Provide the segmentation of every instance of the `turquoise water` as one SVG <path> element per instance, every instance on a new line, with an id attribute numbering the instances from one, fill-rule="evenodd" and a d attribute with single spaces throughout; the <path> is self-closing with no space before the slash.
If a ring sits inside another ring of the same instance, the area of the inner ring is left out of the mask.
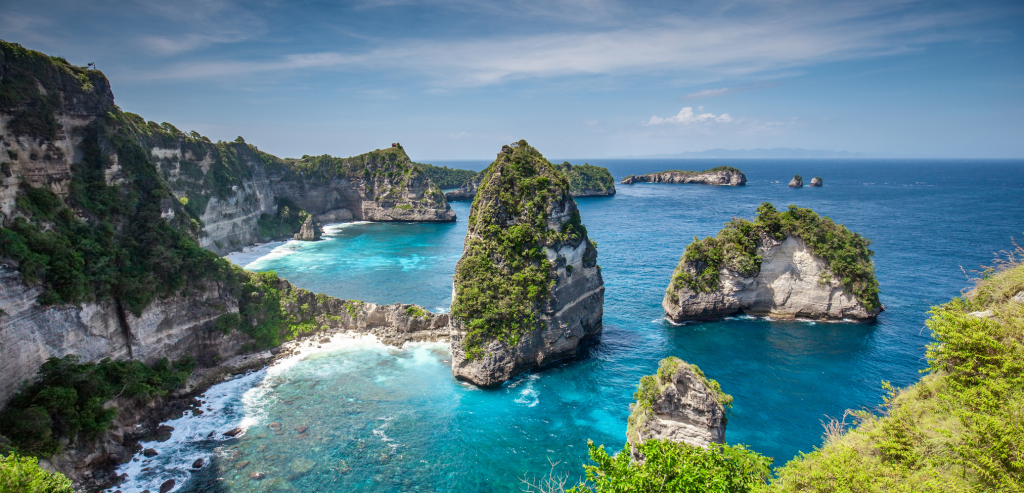
<path id="1" fill-rule="evenodd" d="M 159 477 L 178 477 L 183 491 L 425 491 L 520 491 L 520 478 L 542 476 L 553 468 L 578 477 L 586 457 L 587 438 L 616 450 L 622 446 L 631 395 L 640 376 L 654 372 L 658 361 L 671 354 L 697 364 L 735 398 L 726 436 L 729 443 L 744 443 L 782 463 L 820 443 L 821 422 L 850 408 L 874 408 L 880 401 L 882 379 L 904 387 L 919 378 L 929 337 L 924 325 L 929 306 L 948 300 L 969 285 L 961 268 L 976 269 L 1024 234 L 1024 163 L 1007 161 L 592 161 L 611 170 L 615 177 L 666 169 L 702 169 L 727 163 L 745 170 L 749 180 L 747 187 L 680 185 L 619 185 L 616 197 L 578 200 L 582 218 L 598 247 L 607 289 L 603 337 L 578 358 L 520 376 L 499 389 L 483 391 L 452 380 L 444 344 L 421 344 L 395 350 L 364 339 L 339 342 L 234 386 L 236 398 L 181 429 L 151 464 L 130 487 L 158 484 Z M 713 235 L 733 216 L 749 217 L 763 201 L 809 207 L 872 239 L 885 310 L 873 324 L 784 322 L 742 317 L 676 326 L 663 322 L 660 301 L 673 268 L 692 237 Z M 297 285 L 317 292 L 380 303 L 411 302 L 439 311 L 450 304 L 452 272 L 461 252 L 469 203 L 452 203 L 459 220 L 454 224 L 352 224 L 330 228 L 325 242 L 273 245 L 245 261 L 251 270 L 274 270 Z M 824 177 L 824 188 L 788 189 L 787 182 L 795 174 Z M 206 439 L 208 429 L 227 430 L 241 422 L 251 426 L 240 439 Z M 181 465 L 203 455 L 214 458 L 216 467 L 194 474 Z"/>

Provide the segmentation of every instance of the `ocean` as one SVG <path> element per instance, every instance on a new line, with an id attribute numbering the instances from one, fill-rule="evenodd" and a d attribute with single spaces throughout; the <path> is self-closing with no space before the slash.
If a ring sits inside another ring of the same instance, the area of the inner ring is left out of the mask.
<path id="1" fill-rule="evenodd" d="M 576 358 L 518 376 L 498 389 L 481 390 L 452 379 L 447 346 L 436 342 L 389 348 L 369 337 L 340 338 L 275 367 L 217 385 L 205 394 L 204 413 L 168 423 L 176 428 L 169 442 L 146 443 L 161 455 L 126 464 L 130 479 L 118 488 L 126 493 L 157 488 L 167 478 L 176 478 L 175 492 L 409 492 L 522 491 L 525 483 L 552 473 L 579 480 L 590 440 L 613 451 L 622 449 L 632 395 L 641 376 L 655 372 L 659 360 L 672 355 L 696 364 L 734 398 L 726 434 L 728 443 L 743 443 L 781 464 L 820 445 L 824 422 L 842 417 L 846 409 L 875 409 L 881 402 L 883 380 L 902 387 L 915 383 L 926 364 L 924 351 L 931 338 L 925 324 L 929 307 L 949 300 L 970 286 L 969 278 L 1024 236 L 1024 161 L 958 160 L 588 160 L 609 169 L 615 177 L 671 169 L 703 169 L 726 164 L 744 170 L 749 180 L 745 187 L 643 184 L 618 186 L 614 197 L 578 199 L 582 220 L 598 247 L 606 289 L 603 335 Z M 752 218 L 762 202 L 808 207 L 871 239 L 884 310 L 875 323 L 784 321 L 738 316 L 712 322 L 673 325 L 664 320 L 660 303 L 673 269 L 692 238 L 714 235 L 732 217 Z M 461 253 L 470 203 L 452 203 L 459 220 L 450 224 L 352 223 L 328 226 L 324 241 L 272 243 L 229 257 L 252 271 L 272 270 L 300 287 L 337 297 L 380 303 L 416 303 L 436 312 L 449 309 L 453 269 Z M 823 177 L 825 187 L 792 189 L 786 186 L 794 174 Z M 241 438 L 207 437 L 210 431 L 225 431 L 241 424 L 249 429 Z M 188 468 L 197 457 L 214 463 L 196 472 Z"/>

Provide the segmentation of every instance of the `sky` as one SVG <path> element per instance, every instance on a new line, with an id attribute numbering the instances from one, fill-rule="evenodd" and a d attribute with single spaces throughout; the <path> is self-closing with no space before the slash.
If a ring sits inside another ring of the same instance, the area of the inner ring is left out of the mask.
<path id="1" fill-rule="evenodd" d="M 795 148 L 858 152 L 876 157 L 1024 158 L 1024 2 L 917 0 L 762 0 L 758 1 L 478 0 L 287 1 L 269 0 L 0 0 L 0 38 L 82 65 L 93 61 L 111 80 L 116 102 L 123 110 L 225 141 L 241 136 L 264 151 L 284 157 L 326 154 L 351 156 L 400 142 L 414 160 L 492 159 L 504 144 L 524 139 L 548 157 L 602 158 L 667 154 L 714 149 Z"/>

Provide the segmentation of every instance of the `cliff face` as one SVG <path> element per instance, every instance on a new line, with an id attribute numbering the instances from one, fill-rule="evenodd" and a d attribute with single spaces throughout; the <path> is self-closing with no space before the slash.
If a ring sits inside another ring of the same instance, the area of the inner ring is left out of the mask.
<path id="1" fill-rule="evenodd" d="M 404 221 L 449 222 L 456 219 L 443 194 L 409 158 L 402 147 L 392 147 L 349 158 L 336 158 L 329 156 L 306 157 L 301 160 L 272 160 L 270 175 L 274 196 L 289 198 L 322 222 L 338 218 L 346 218 L 370 221 Z"/>
<path id="2" fill-rule="evenodd" d="M 719 270 L 720 288 L 711 292 L 696 292 L 686 287 L 679 288 L 671 286 L 665 296 L 662 304 L 667 316 L 673 321 L 708 320 L 739 313 L 785 319 L 800 318 L 833 320 L 848 319 L 866 320 L 875 318 L 882 308 L 867 309 L 833 276 L 826 261 L 812 253 L 802 239 L 790 235 L 782 242 L 768 241 L 759 247 L 758 253 L 763 259 L 759 273 L 748 277 L 727 268 Z M 683 263 L 675 271 L 695 270 L 694 266 Z"/>
<path id="3" fill-rule="evenodd" d="M 588 239 L 565 177 L 523 140 L 512 146 L 505 146 L 482 180 L 471 210 L 463 256 L 456 267 L 452 308 L 453 324 L 451 338 L 453 374 L 458 378 L 482 386 L 495 386 L 523 371 L 558 359 L 575 355 L 581 342 L 600 333 L 602 325 L 604 285 L 597 259 L 596 245 Z"/>
<path id="4" fill-rule="evenodd" d="M 632 404 L 627 429 L 627 441 L 630 445 L 635 460 L 642 460 L 637 451 L 636 446 L 650 439 L 668 440 L 706 448 L 711 443 L 725 443 L 726 421 L 725 406 L 731 404 L 731 397 L 722 393 L 716 382 L 705 377 L 700 369 L 674 357 L 670 357 L 660 362 L 657 374 L 643 377 L 635 396 L 636 402 Z"/>
<path id="5" fill-rule="evenodd" d="M 455 191 L 447 192 L 445 195 L 447 201 L 471 201 L 475 196 L 481 180 L 486 172 L 486 170 L 467 181 Z"/>
<path id="6" fill-rule="evenodd" d="M 669 171 L 639 175 L 628 176 L 619 183 L 623 184 L 646 183 L 671 183 L 675 184 L 684 183 L 737 186 L 745 185 L 747 180 L 744 174 L 738 169 L 727 167 L 719 167 L 700 172 L 692 171 Z"/>
<path id="7" fill-rule="evenodd" d="M 792 206 L 781 214 L 766 202 L 759 209 L 755 222 L 735 218 L 715 237 L 694 240 L 687 248 L 675 270 L 663 301 L 663 306 L 669 319 L 678 322 L 690 320 L 707 320 L 738 313 L 779 318 L 805 318 L 829 320 L 849 319 L 866 320 L 875 318 L 883 309 L 878 297 L 879 291 L 871 260 L 870 241 L 827 218 L 820 217 L 812 211 Z"/>

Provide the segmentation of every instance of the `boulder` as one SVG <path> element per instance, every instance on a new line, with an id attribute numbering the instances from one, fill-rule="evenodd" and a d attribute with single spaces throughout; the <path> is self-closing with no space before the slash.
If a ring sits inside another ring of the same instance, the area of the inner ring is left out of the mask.
<path id="1" fill-rule="evenodd" d="M 294 235 L 294 240 L 307 241 L 316 241 L 322 238 L 323 231 L 319 223 L 311 216 L 307 216 L 307 217 L 300 229 L 300 231 Z"/>
<path id="2" fill-rule="evenodd" d="M 693 446 L 706 447 L 712 443 L 724 443 L 727 420 L 725 413 L 726 406 L 731 406 L 732 397 L 723 393 L 716 381 L 707 379 L 699 368 L 675 357 L 670 357 L 660 361 L 657 374 L 643 377 L 634 396 L 636 402 L 632 404 L 627 429 L 627 441 L 636 460 L 643 460 L 637 454 L 637 446 L 649 439 L 655 439 L 686 443 Z"/>

